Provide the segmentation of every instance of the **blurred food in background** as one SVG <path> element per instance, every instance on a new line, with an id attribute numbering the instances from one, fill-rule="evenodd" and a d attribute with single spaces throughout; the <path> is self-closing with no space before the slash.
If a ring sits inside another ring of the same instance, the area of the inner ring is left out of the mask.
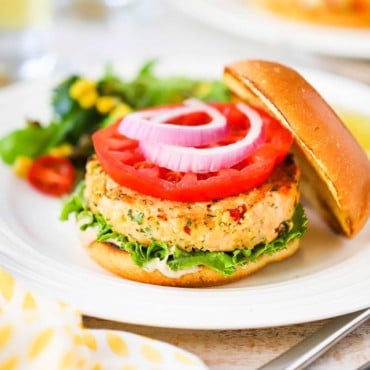
<path id="1" fill-rule="evenodd" d="M 131 5 L 135 0 L 72 0 L 71 3 L 73 9 L 76 13 L 85 18 L 95 19 L 99 19 L 104 18 L 111 15 L 111 13 L 119 12 L 129 5 Z"/>
<path id="2" fill-rule="evenodd" d="M 335 26 L 354 27 L 370 27 L 370 0 L 253 0 L 256 5 L 261 6 L 277 14 L 288 17 L 293 19 Z"/>
<path id="3" fill-rule="evenodd" d="M 15 30 L 23 29 L 27 27 L 37 27 L 50 22 L 52 6 L 52 1 L 48 0 L 0 0 L 0 26 L 2 29 Z"/>

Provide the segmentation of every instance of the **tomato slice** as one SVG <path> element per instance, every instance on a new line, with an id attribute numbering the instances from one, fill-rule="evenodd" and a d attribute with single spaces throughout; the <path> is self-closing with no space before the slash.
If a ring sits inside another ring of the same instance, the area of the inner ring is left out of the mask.
<path id="1" fill-rule="evenodd" d="M 118 122 L 104 129 L 94 132 L 93 141 L 97 156 L 104 170 L 119 184 L 144 194 L 164 199 L 187 202 L 216 200 L 229 196 L 236 195 L 256 187 L 266 181 L 277 163 L 281 162 L 288 152 L 293 140 L 292 135 L 274 119 L 262 111 L 258 110 L 263 118 L 264 124 L 265 142 L 248 158 L 231 168 L 204 174 L 174 172 L 147 161 L 142 154 L 137 141 L 119 134 L 117 130 Z M 249 127 L 249 122 L 247 117 L 237 109 L 236 105 L 231 103 L 212 103 L 211 105 L 225 115 L 230 130 L 228 137 L 217 143 L 218 146 L 225 145 L 236 141 L 244 137 Z M 198 124 L 204 118 L 204 114 L 200 117 L 193 113 L 190 122 L 188 116 L 178 117 L 176 124 Z"/>
<path id="2" fill-rule="evenodd" d="M 32 164 L 28 174 L 28 180 L 31 185 L 38 190 L 46 194 L 55 196 L 59 196 L 71 192 L 75 179 L 75 171 L 73 166 L 67 158 L 45 155 L 36 159 Z"/>

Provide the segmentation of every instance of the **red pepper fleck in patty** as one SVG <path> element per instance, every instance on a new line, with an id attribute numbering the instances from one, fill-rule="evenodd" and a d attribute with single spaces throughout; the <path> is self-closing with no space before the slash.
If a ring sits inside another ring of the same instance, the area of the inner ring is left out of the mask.
<path id="1" fill-rule="evenodd" d="M 245 204 L 242 205 L 237 207 L 238 208 L 232 209 L 228 209 L 228 211 L 230 215 L 235 221 L 235 222 L 240 223 L 240 221 L 244 216 L 245 213 L 247 209 Z"/>

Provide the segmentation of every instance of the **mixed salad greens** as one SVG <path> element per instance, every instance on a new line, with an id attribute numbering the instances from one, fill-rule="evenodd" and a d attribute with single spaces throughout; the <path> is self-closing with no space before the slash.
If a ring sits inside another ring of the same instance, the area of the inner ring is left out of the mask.
<path id="1" fill-rule="evenodd" d="M 15 166 L 20 158 L 29 165 L 33 160 L 48 153 L 65 156 L 78 168 L 83 168 L 87 158 L 93 151 L 91 140 L 91 134 L 95 131 L 112 123 L 131 111 L 148 107 L 181 102 L 188 97 L 193 97 L 206 101 L 212 101 L 225 102 L 230 100 L 230 93 L 224 84 L 220 81 L 208 81 L 179 76 L 160 78 L 155 73 L 155 61 L 150 61 L 145 63 L 139 70 L 134 78 L 129 80 L 123 79 L 117 76 L 111 67 L 107 67 L 103 76 L 95 81 L 90 80 L 80 75 L 72 75 L 62 82 L 54 89 L 52 97 L 52 121 L 42 124 L 37 121 L 28 121 L 24 128 L 16 130 L 0 139 L 0 156 L 5 163 Z M 18 172 L 25 175 L 25 171 Z"/>

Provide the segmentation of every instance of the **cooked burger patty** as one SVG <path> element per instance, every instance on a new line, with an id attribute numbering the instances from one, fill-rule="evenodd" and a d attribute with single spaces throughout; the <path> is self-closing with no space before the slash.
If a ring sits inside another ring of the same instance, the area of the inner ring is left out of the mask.
<path id="1" fill-rule="evenodd" d="M 277 166 L 267 182 L 252 191 L 218 200 L 207 202 L 178 202 L 160 199 L 145 195 L 118 184 L 104 171 L 96 158 L 91 159 L 87 165 L 85 197 L 89 208 L 95 213 L 100 213 L 111 226 L 113 230 L 126 236 L 130 239 L 145 245 L 150 243 L 150 239 L 158 240 L 185 250 L 232 251 L 236 249 L 251 249 L 256 245 L 263 242 L 269 242 L 275 239 L 282 227 L 287 227 L 299 200 L 298 186 L 299 170 L 289 156 L 281 165 Z"/>

